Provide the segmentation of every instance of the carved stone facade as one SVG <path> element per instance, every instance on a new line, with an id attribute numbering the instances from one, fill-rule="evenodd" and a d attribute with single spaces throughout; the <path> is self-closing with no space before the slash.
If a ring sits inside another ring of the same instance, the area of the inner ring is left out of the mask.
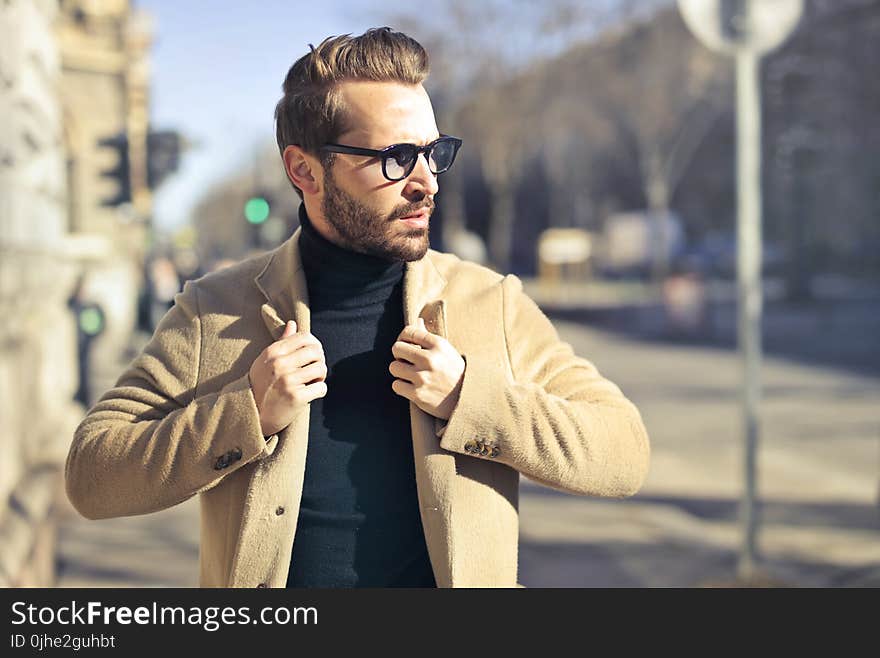
<path id="1" fill-rule="evenodd" d="M 148 127 L 148 71 L 146 55 L 152 37 L 145 18 L 133 15 L 129 0 L 1 0 L 0 5 L 0 295 L 0 533 L 0 586 L 50 586 L 54 583 L 55 551 L 54 517 L 64 499 L 62 469 L 74 430 L 85 410 L 74 399 L 78 381 L 77 327 L 67 301 L 81 282 L 84 295 L 104 307 L 106 332 L 96 341 L 94 358 L 118 360 L 136 325 L 136 307 L 151 210 L 146 170 L 146 138 Z M 111 164 L 97 140 L 120 133 L 128 137 L 132 203 L 119 207 L 105 207 L 101 200 L 113 194 L 113 184 L 100 173 Z"/>
<path id="2" fill-rule="evenodd" d="M 76 342 L 74 322 L 66 304 L 78 269 L 67 248 L 67 195 L 61 111 L 59 100 L 60 70 L 59 53 L 52 26 L 58 4 L 50 0 L 11 0 L 0 4 L 0 167 L 0 407 L 0 501 L 0 585 L 47 585 L 53 576 L 51 512 L 60 482 L 60 466 L 82 409 L 72 401 L 76 385 Z"/>

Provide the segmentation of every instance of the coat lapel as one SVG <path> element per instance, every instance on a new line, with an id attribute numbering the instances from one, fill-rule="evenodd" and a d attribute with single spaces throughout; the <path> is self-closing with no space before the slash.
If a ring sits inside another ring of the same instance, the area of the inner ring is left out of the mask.
<path id="1" fill-rule="evenodd" d="M 452 587 L 452 509 L 452 485 L 455 474 L 455 461 L 453 456 L 440 448 L 440 441 L 435 432 L 435 418 L 419 409 L 415 403 L 410 402 L 411 427 L 413 443 L 415 470 L 421 517 L 430 558 L 438 587 Z M 431 258 L 427 255 L 418 261 L 406 263 L 403 292 L 404 322 L 408 325 L 421 315 L 430 331 L 442 329 L 445 338 L 445 305 L 440 297 L 447 282 L 437 269 Z"/>
<path id="2" fill-rule="evenodd" d="M 302 490 L 306 457 L 309 414 L 306 406 L 279 435 L 275 450 L 271 454 L 256 462 L 251 470 L 243 505 L 241 527 L 231 562 L 228 585 L 232 587 L 251 587 L 266 585 L 270 587 L 285 587 Z M 310 320 L 306 282 L 300 259 L 298 244 L 300 228 L 292 236 L 273 251 L 266 265 L 253 281 L 264 297 L 261 309 L 262 320 L 273 341 L 280 338 L 287 320 L 296 320 L 298 330 L 309 330 Z M 278 517 L 273 511 L 282 500 L 290 513 Z M 266 336 L 261 332 L 253 337 L 262 343 L 266 342 Z"/>
<path id="3" fill-rule="evenodd" d="M 299 242 L 302 228 L 298 228 L 289 239 L 273 252 L 272 257 L 265 267 L 255 279 L 255 283 L 265 297 L 265 302 L 261 308 L 261 315 L 266 326 L 275 341 L 282 333 L 287 320 L 293 319 L 297 324 L 297 331 L 310 331 L 310 318 L 306 280 L 300 257 Z"/>
<path id="4" fill-rule="evenodd" d="M 278 449 L 270 456 L 258 463 L 251 480 L 245 504 L 245 519 L 232 567 L 232 586 L 253 586 L 258 583 L 236 581 L 259 579 L 274 587 L 284 587 L 292 546 L 304 478 L 309 416 L 306 408 L 279 436 Z M 452 587 L 451 487 L 455 474 L 455 461 L 452 455 L 440 449 L 435 430 L 435 419 L 410 402 L 410 410 L 416 481 L 422 521 L 428 549 L 438 586 Z M 298 331 L 310 331 L 310 316 L 307 287 L 299 250 L 300 227 L 276 251 L 254 282 L 266 298 L 261 308 L 262 319 L 273 340 L 279 339 L 288 318 L 296 321 Z M 446 281 L 430 258 L 430 254 L 419 260 L 406 263 L 403 284 L 403 322 L 408 325 L 421 316 L 430 330 L 445 336 L 445 304 L 441 297 Z M 296 499 L 286 528 L 274 522 L 266 510 L 271 510 L 279 491 L 294 491 Z M 278 536 L 281 531 L 290 536 Z"/>

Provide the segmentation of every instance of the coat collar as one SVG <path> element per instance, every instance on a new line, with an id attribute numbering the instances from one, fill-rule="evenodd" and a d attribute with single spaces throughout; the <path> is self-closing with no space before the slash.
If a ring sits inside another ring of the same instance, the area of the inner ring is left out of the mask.
<path id="1" fill-rule="evenodd" d="M 268 262 L 253 281 L 266 299 L 260 310 L 265 324 L 275 341 L 280 337 L 287 320 L 292 319 L 296 322 L 298 331 L 310 331 L 310 315 L 307 285 L 301 259 L 299 242 L 302 230 L 299 226 L 291 237 L 271 252 Z M 446 285 L 446 280 L 436 267 L 431 256 L 433 250 L 429 250 L 421 260 L 406 262 L 403 283 L 403 299 L 404 325 L 408 325 L 419 316 L 425 303 L 439 297 Z"/>

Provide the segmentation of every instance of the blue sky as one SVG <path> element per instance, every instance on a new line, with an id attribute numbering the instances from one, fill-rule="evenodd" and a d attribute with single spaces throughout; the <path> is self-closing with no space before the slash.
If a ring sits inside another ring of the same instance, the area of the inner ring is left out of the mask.
<path id="1" fill-rule="evenodd" d="M 161 232 L 181 225 L 189 219 L 189 211 L 214 180 L 240 167 L 250 156 L 256 143 L 273 140 L 273 109 L 281 94 L 281 84 L 290 65 L 313 44 L 332 34 L 360 33 L 369 27 L 386 24 L 387 16 L 370 9 L 382 5 L 366 0 L 340 0 L 323 2 L 214 0 L 138 0 L 135 5 L 148 11 L 154 19 L 151 116 L 155 129 L 177 129 L 200 145 L 184 157 L 179 173 L 165 182 L 155 197 L 155 225 Z"/>

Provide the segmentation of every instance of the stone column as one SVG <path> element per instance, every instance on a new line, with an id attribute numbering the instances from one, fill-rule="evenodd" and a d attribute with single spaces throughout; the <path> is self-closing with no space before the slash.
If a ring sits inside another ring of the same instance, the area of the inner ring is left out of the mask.
<path id="1" fill-rule="evenodd" d="M 58 5 L 51 0 L 8 0 L 0 4 L 0 142 L 0 390 L 0 552 L 0 586 L 51 586 L 54 575 L 54 538 L 52 515 L 59 490 L 64 457 L 82 410 L 73 401 L 76 372 L 75 327 L 66 303 L 76 275 L 76 264 L 67 254 L 65 235 L 67 230 L 66 173 L 58 92 L 60 65 L 52 24 Z"/>

